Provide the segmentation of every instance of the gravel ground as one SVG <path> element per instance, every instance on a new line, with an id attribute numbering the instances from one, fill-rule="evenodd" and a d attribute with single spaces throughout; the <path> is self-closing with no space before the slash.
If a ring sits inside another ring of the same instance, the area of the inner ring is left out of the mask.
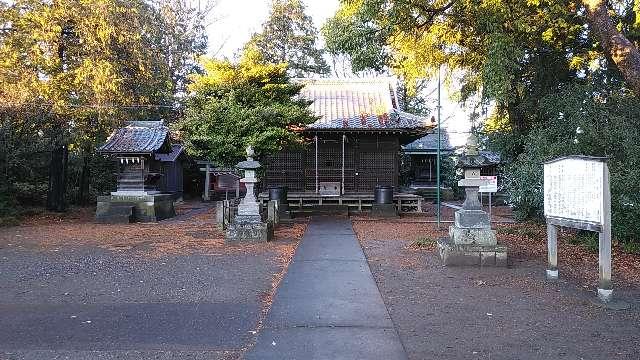
<path id="1" fill-rule="evenodd" d="M 275 242 L 246 246 L 225 246 L 220 233 L 212 224 L 212 208 L 190 205 L 179 209 L 180 218 L 155 224 L 109 225 L 92 224 L 83 214 L 68 217 L 31 219 L 25 226 L 1 229 L 0 238 L 0 359 L 238 359 L 254 339 L 268 308 L 274 291 L 285 270 L 306 225 L 302 223 L 279 227 Z"/>
<path id="2" fill-rule="evenodd" d="M 617 297 L 629 303 L 631 309 L 617 311 L 604 309 L 596 302 L 594 288 L 572 279 L 561 278 L 558 282 L 550 283 L 544 280 L 544 263 L 539 259 L 513 258 L 510 268 L 443 268 L 433 247 L 417 248 L 413 241 L 425 234 L 438 234 L 434 230 L 424 229 L 425 224 L 419 225 L 423 234 L 416 234 L 414 225 L 405 225 L 385 233 L 364 220 L 354 225 L 381 293 L 411 360 L 412 359 L 638 359 L 640 344 L 640 288 L 628 286 L 616 290 Z M 380 228 L 394 228 L 383 222 L 378 222 Z"/>

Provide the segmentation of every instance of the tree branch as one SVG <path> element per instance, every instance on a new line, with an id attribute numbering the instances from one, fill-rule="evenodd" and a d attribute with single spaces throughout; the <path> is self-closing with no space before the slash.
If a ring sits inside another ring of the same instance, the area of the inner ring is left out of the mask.
<path id="1" fill-rule="evenodd" d="M 587 10 L 587 18 L 590 25 L 600 42 L 603 49 L 611 58 L 619 69 L 627 84 L 637 96 L 640 96 L 640 53 L 635 45 L 620 32 L 618 31 L 609 14 L 605 0 L 582 0 Z"/>

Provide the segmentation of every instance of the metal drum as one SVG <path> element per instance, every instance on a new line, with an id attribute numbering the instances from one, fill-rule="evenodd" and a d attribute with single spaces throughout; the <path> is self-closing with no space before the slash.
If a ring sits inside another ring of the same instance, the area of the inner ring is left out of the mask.
<path id="1" fill-rule="evenodd" d="M 374 191 L 374 202 L 377 204 L 392 204 L 393 202 L 394 187 L 386 185 L 377 185 Z"/>
<path id="2" fill-rule="evenodd" d="M 287 198 L 287 193 L 288 189 L 284 186 L 276 186 L 268 188 L 269 194 L 269 200 L 278 200 L 280 203 L 280 211 L 288 211 L 289 209 Z"/>

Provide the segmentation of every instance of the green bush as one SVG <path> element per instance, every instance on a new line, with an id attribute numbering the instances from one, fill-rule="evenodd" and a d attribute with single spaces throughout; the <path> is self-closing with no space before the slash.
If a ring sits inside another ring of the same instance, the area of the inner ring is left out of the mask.
<path id="1" fill-rule="evenodd" d="M 589 83 L 564 87 L 556 95 L 542 98 L 540 102 L 540 122 L 525 135 L 517 135 L 510 131 L 504 130 L 488 135 L 488 146 L 504 154 L 508 162 L 501 170 L 503 177 L 503 190 L 507 196 L 508 203 L 513 207 L 515 216 L 518 220 L 543 218 L 543 162 L 565 155 L 585 155 L 610 157 L 608 163 L 611 176 L 612 210 L 612 230 L 615 238 L 623 243 L 640 241 L 640 141 L 640 128 L 637 124 L 640 114 L 640 103 L 636 97 L 622 91 L 612 91 L 599 97 L 595 87 Z"/>

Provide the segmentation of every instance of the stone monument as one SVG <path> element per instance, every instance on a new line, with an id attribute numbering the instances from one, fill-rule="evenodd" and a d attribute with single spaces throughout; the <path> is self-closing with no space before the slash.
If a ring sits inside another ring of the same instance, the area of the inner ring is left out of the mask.
<path id="1" fill-rule="evenodd" d="M 486 159 L 478 151 L 477 137 L 470 135 L 465 152 L 459 159 L 460 165 L 464 171 L 464 178 L 459 181 L 458 185 L 464 188 L 466 196 L 462 208 L 455 213 L 454 225 L 450 226 L 448 238 L 440 239 L 438 245 L 440 255 L 444 266 L 469 265 L 494 266 L 507 266 L 507 247 L 497 245 L 495 233 L 491 229 L 489 216 L 482 208 L 478 196 L 479 187 L 484 184 L 485 179 L 481 181 L 480 170 Z"/>
<path id="2" fill-rule="evenodd" d="M 246 194 L 238 206 L 238 212 L 227 229 L 225 235 L 225 241 L 228 243 L 243 242 L 265 242 L 270 240 L 273 236 L 273 227 L 268 221 L 263 223 L 259 204 L 254 193 L 254 187 L 258 180 L 256 177 L 256 170 L 261 167 L 260 162 L 253 160 L 254 152 L 252 147 L 248 146 L 246 151 L 247 155 L 247 160 L 241 162 L 236 165 L 239 169 L 244 170 L 245 176 L 240 181 L 244 183 L 246 188 Z"/>

